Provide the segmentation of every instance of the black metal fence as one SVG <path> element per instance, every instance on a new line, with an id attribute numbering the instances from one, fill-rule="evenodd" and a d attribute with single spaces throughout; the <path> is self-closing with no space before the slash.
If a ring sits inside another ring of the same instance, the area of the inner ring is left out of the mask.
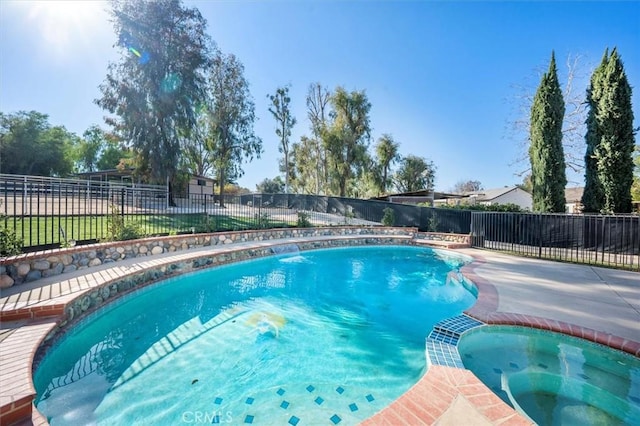
<path id="1" fill-rule="evenodd" d="M 58 179 L 0 174 L 0 226 L 13 230 L 28 251 L 94 242 L 112 237 L 116 226 L 129 226 L 128 236 L 143 235 L 158 235 L 283 227 L 293 227 L 305 223 L 311 226 L 346 225 L 381 225 L 387 208 L 393 210 L 394 226 L 418 227 L 421 231 L 454 232 L 468 234 L 470 230 L 470 212 L 431 208 L 376 201 L 323 196 L 283 194 L 252 194 L 237 196 L 225 196 L 222 207 L 218 196 L 210 194 L 192 194 L 185 198 L 170 198 L 166 186 L 137 185 L 120 182 L 107 182 L 65 179 Z"/>
<path id="2" fill-rule="evenodd" d="M 640 271 L 640 217 L 630 215 L 612 216 L 487 212 L 471 212 L 472 247 L 499 250 L 527 256 L 597 265 L 606 265 L 626 268 Z"/>

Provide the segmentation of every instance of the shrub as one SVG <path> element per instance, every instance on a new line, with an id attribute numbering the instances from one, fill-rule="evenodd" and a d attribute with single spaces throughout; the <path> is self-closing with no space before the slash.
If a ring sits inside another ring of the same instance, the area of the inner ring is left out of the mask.
<path id="1" fill-rule="evenodd" d="M 122 241 L 142 238 L 146 236 L 146 234 L 138 224 L 132 223 L 125 223 L 123 218 L 117 206 L 113 205 L 111 207 L 111 213 L 108 218 L 108 224 L 107 241 Z"/>
<path id="2" fill-rule="evenodd" d="M 431 232 L 438 232 L 439 221 L 437 217 L 434 215 L 432 215 L 429 220 L 428 231 Z"/>
<path id="3" fill-rule="evenodd" d="M 0 213 L 0 256 L 9 256 L 19 254 L 22 252 L 23 245 L 23 241 L 15 234 L 15 231 L 7 228 L 5 226 L 6 215 Z M 0 205 L 2 204 L 2 200 L 0 200 Z"/>
<path id="4" fill-rule="evenodd" d="M 19 254 L 22 252 L 23 242 L 20 238 L 18 238 L 14 231 L 3 226 L 0 229 L 0 256 L 9 256 Z"/>
<path id="5" fill-rule="evenodd" d="M 389 207 L 388 207 L 383 210 L 384 214 L 382 219 L 381 221 L 382 225 L 387 226 L 393 226 L 395 223 L 395 215 L 393 210 Z"/>
<path id="6" fill-rule="evenodd" d="M 302 228 L 307 228 L 312 226 L 310 221 L 309 218 L 309 214 L 305 212 L 299 211 L 297 213 L 297 227 Z"/>
<path id="7" fill-rule="evenodd" d="M 521 207 L 515 204 L 511 203 L 504 204 L 493 204 L 489 205 L 475 204 L 443 205 L 438 208 L 443 208 L 461 210 L 483 211 L 502 212 L 526 212 Z"/>
<path id="8" fill-rule="evenodd" d="M 265 229 L 269 227 L 270 227 L 270 218 L 268 214 L 267 213 L 263 213 L 259 214 L 256 213 L 254 217 L 256 222 L 256 228 L 259 229 Z"/>
<path id="9" fill-rule="evenodd" d="M 204 213 L 199 224 L 193 228 L 194 232 L 201 233 L 206 233 L 215 232 L 217 229 L 217 224 L 215 220 L 211 220 L 211 217 L 206 213 Z"/>

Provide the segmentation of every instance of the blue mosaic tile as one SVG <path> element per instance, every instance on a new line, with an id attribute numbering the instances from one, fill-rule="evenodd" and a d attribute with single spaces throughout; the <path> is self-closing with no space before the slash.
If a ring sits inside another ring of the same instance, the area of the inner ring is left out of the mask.
<path id="1" fill-rule="evenodd" d="M 324 399 L 320 397 L 317 397 L 314 401 L 317 405 L 321 405 L 324 401 Z"/>
<path id="2" fill-rule="evenodd" d="M 428 338 L 426 342 L 427 357 L 430 364 L 434 365 L 438 365 L 456 368 L 464 368 L 464 367 L 456 346 L 445 343 L 440 341 L 436 341 Z"/>
<path id="3" fill-rule="evenodd" d="M 442 342 L 447 344 L 456 346 L 458 342 L 458 337 L 435 330 L 433 331 L 432 331 L 428 337 L 429 339 Z"/>
<path id="4" fill-rule="evenodd" d="M 375 399 L 372 394 L 367 394 L 365 398 L 366 398 L 368 402 L 371 402 L 375 400 Z"/>
<path id="5" fill-rule="evenodd" d="M 309 392 L 313 392 L 315 389 L 315 387 L 311 385 L 310 385 L 306 387 L 306 390 Z"/>
<path id="6" fill-rule="evenodd" d="M 222 403 L 223 399 L 221 397 L 217 397 L 214 399 L 214 403 L 218 405 L 220 405 Z"/>
<path id="7" fill-rule="evenodd" d="M 514 363 L 515 362 L 510 362 L 509 365 L 512 368 L 517 369 L 519 368 L 518 364 Z"/>
<path id="8" fill-rule="evenodd" d="M 212 420 L 212 424 L 220 424 L 220 417 L 219 415 L 215 415 Z"/>
<path id="9" fill-rule="evenodd" d="M 466 315 L 460 315 L 455 317 L 454 317 L 443 320 L 437 323 L 433 330 L 438 330 L 448 334 L 451 334 L 457 337 L 463 333 L 471 329 L 484 325 L 485 324 Z"/>
<path id="10" fill-rule="evenodd" d="M 542 363 L 538 363 L 538 366 L 544 369 L 548 369 L 548 366 Z"/>
<path id="11" fill-rule="evenodd" d="M 340 394 L 342 394 L 344 392 L 344 388 L 343 388 L 340 386 L 336 388 L 336 392 Z"/>
<path id="12" fill-rule="evenodd" d="M 358 407 L 356 403 L 353 403 L 349 405 L 349 409 L 353 412 L 357 411 L 358 409 Z"/>
<path id="13" fill-rule="evenodd" d="M 292 426 L 296 426 L 300 421 L 299 417 L 293 416 L 289 419 L 288 423 L 292 425 Z"/>
<path id="14" fill-rule="evenodd" d="M 254 416 L 252 415 L 246 415 L 244 422 L 244 423 L 248 424 L 252 424 L 254 419 Z"/>
<path id="15" fill-rule="evenodd" d="M 256 400 L 252 397 L 248 397 L 245 402 L 245 403 L 249 405 L 254 404 L 252 403 Z"/>
<path id="16" fill-rule="evenodd" d="M 281 388 L 279 388 L 276 393 L 281 396 L 285 393 L 285 390 Z"/>
<path id="17" fill-rule="evenodd" d="M 290 404 L 289 402 L 285 400 L 286 401 L 282 401 L 282 403 L 280 405 L 281 408 L 286 409 L 288 408 Z"/>
<path id="18" fill-rule="evenodd" d="M 342 419 L 336 414 L 335 414 L 329 419 L 334 423 L 332 424 L 337 424 L 341 422 Z"/>
<path id="19" fill-rule="evenodd" d="M 502 374 L 502 370 L 498 368 L 494 368 L 493 371 L 497 374 Z"/>

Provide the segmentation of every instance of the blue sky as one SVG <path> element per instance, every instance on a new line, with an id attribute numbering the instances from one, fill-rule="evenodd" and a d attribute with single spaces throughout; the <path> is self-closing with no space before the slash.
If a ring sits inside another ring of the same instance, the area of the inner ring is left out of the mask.
<path id="1" fill-rule="evenodd" d="M 606 48 L 618 47 L 633 91 L 635 127 L 640 119 L 640 2 L 438 1 L 218 1 L 190 0 L 185 4 L 198 7 L 208 22 L 209 33 L 225 53 L 233 53 L 242 61 L 256 106 L 256 134 L 262 138 L 264 150 L 262 158 L 244 166 L 246 174 L 238 183 L 252 190 L 264 178 L 278 175 L 278 140 L 274 132 L 275 124 L 269 113 L 267 95 L 283 84 L 291 84 L 292 108 L 298 122 L 293 132 L 293 141 L 310 133 L 306 112 L 305 98 L 308 85 L 316 81 L 332 89 L 339 85 L 349 90 L 365 90 L 371 103 L 372 144 L 384 133 L 390 133 L 400 145 L 401 154 L 420 155 L 436 163 L 436 189 L 449 190 L 458 180 L 479 179 L 487 189 L 521 182 L 516 175 L 524 166 L 512 164 L 521 152 L 519 138 L 507 129 L 516 116 L 523 85 L 532 94 L 539 83 L 540 71 L 546 69 L 552 49 L 556 52 L 561 83 L 565 83 L 567 55 L 580 55 L 582 77 L 575 82 L 576 91 L 583 95 L 590 74 Z M 97 1 L 25 1 L 0 0 L 0 110 L 6 113 L 32 109 L 49 115 L 51 125 L 62 125 L 79 135 L 93 123 L 103 125 L 104 112 L 92 102 L 99 96 L 98 86 L 104 79 L 108 62 L 117 60 L 119 52 L 112 46 L 116 40 L 104 9 L 107 4 Z M 582 184 L 582 175 L 568 172 L 570 184 Z"/>

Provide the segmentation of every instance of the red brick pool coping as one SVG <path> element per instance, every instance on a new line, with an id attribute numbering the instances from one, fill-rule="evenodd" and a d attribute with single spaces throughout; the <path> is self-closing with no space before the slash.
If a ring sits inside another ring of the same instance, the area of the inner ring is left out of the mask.
<path id="1" fill-rule="evenodd" d="M 428 372 L 410 389 L 390 405 L 362 423 L 364 425 L 428 425 L 442 421 L 452 407 L 456 398 L 464 397 L 488 423 L 504 425 L 530 425 L 530 421 L 507 405 L 468 370 L 439 366 L 430 366 Z M 35 394 L 32 382 L 32 363 L 36 350 L 45 337 L 56 325 L 56 321 L 65 306 L 49 300 L 36 305 L 2 312 L 2 320 L 26 320 L 24 326 L 14 329 L 7 337 L 0 336 L 0 343 L 3 349 L 0 353 L 0 362 L 3 367 L 0 373 L 0 387 L 5 389 L 0 399 L 0 423 L 8 425 L 15 424 L 28 424 L 47 425 L 47 420 L 31 405 Z M 620 337 L 563 322 L 521 314 L 498 312 L 498 292 L 491 283 L 475 273 L 475 269 L 484 263 L 484 259 L 474 255 L 474 262 L 464 267 L 462 273 L 478 287 L 478 299 L 475 305 L 465 313 L 488 324 L 519 325 L 560 332 L 589 340 L 622 350 L 636 356 L 640 356 L 640 343 Z M 102 271 L 102 279 L 110 275 L 108 271 Z M 86 292 L 72 294 L 73 298 Z M 65 304 L 70 297 L 63 297 Z"/>

